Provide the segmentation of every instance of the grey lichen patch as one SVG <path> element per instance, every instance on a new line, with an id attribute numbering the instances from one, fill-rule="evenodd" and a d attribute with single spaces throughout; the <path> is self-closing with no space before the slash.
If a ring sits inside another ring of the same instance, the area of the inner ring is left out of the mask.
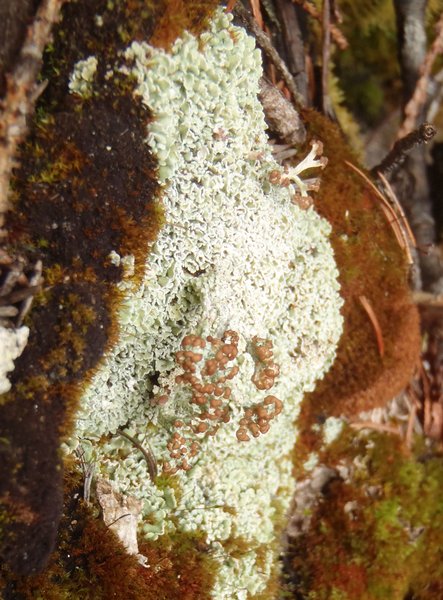
<path id="1" fill-rule="evenodd" d="M 14 369 L 14 360 L 20 356 L 24 349 L 28 340 L 29 332 L 29 328 L 25 326 L 15 329 L 11 329 L 0 326 L 0 347 L 1 351 L 0 356 L 0 394 L 7 392 L 11 386 L 6 374 Z"/>
<path id="2" fill-rule="evenodd" d="M 85 97 L 90 95 L 92 91 L 92 84 L 97 68 L 98 62 L 96 56 L 91 56 L 86 59 L 79 61 L 76 65 L 69 79 L 69 87 L 70 91 Z"/>
<path id="3" fill-rule="evenodd" d="M 311 209 L 301 211 L 293 197 L 305 192 L 301 178 L 303 168 L 294 170 L 296 186 L 270 182 L 270 172 L 280 169 L 269 151 L 262 109 L 257 99 L 261 62 L 253 40 L 233 24 L 220 10 L 212 22 L 211 29 L 197 39 L 186 33 L 168 53 L 134 41 L 115 67 L 137 80 L 136 92 L 155 116 L 147 131 L 147 143 L 159 161 L 159 176 L 164 185 L 165 223 L 151 251 L 141 287 L 120 284 L 126 298 L 119 316 L 119 342 L 107 355 L 85 393 L 73 444 L 81 443 L 88 460 L 96 460 L 99 474 L 112 481 L 117 490 L 143 501 L 140 533 L 151 540 L 174 531 L 203 532 L 220 565 L 213 594 L 217 599 L 243 598 L 264 591 L 276 557 L 277 526 L 289 505 L 293 486 L 291 450 L 297 438 L 293 424 L 304 392 L 311 390 L 333 362 L 342 324 L 338 275 L 328 237 L 330 226 Z M 184 452 L 186 463 L 175 460 L 174 485 L 157 487 L 150 477 L 145 455 L 124 436 L 115 435 L 120 427 L 142 447 L 147 443 L 159 466 L 167 469 L 172 453 Z M 229 539 L 242 538 L 250 545 L 245 553 L 230 554 Z M 212 421 L 216 426 L 210 435 L 203 425 Z M 315 149 L 307 164 L 316 166 Z M 256 348 L 272 349 L 272 355 Z"/>

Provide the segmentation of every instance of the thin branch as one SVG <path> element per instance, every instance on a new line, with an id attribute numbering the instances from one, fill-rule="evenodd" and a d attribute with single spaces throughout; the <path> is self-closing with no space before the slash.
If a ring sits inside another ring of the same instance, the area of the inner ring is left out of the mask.
<path id="1" fill-rule="evenodd" d="M 341 31 L 334 23 L 329 23 L 329 29 L 332 39 L 337 46 L 342 50 L 348 48 L 349 44 L 343 33 Z M 306 0 L 292 0 L 292 2 L 298 5 L 314 19 L 321 22 L 322 18 L 321 14 L 315 6 Z"/>
<path id="2" fill-rule="evenodd" d="M 438 55 L 443 52 L 443 12 L 436 26 L 436 35 L 435 39 L 426 55 L 420 70 L 420 75 L 411 98 L 404 109 L 405 118 L 398 132 L 398 139 L 412 132 L 415 127 L 421 111 L 426 101 L 428 92 L 428 84 L 432 68 Z"/>
<path id="3" fill-rule="evenodd" d="M 121 429 L 120 427 L 114 435 L 120 435 L 130 441 L 143 455 L 146 461 L 148 467 L 148 471 L 151 479 L 153 482 L 157 476 L 158 472 L 157 467 L 157 463 L 154 455 L 150 447 L 146 450 L 136 439 L 125 432 Z"/>
<path id="4" fill-rule="evenodd" d="M 382 331 L 377 317 L 371 305 L 365 296 L 359 296 L 359 300 L 367 314 L 370 320 L 374 330 L 375 334 L 380 357 L 384 357 L 384 343 Z"/>
<path id="5" fill-rule="evenodd" d="M 399 427 L 386 424 L 377 423 L 370 421 L 362 421 L 360 422 L 351 422 L 350 425 L 353 429 L 359 430 L 364 429 L 370 429 L 383 432 L 392 433 L 401 437 L 402 435 Z"/>
<path id="6" fill-rule="evenodd" d="M 408 449 L 412 448 L 413 435 L 414 427 L 417 416 L 418 409 L 420 408 L 420 404 L 415 394 L 413 392 L 412 404 L 408 418 L 407 428 L 405 435 L 405 444 Z"/>
<path id="7" fill-rule="evenodd" d="M 405 253 L 407 258 L 408 264 L 411 265 L 414 263 L 409 246 L 408 237 L 404 230 L 400 225 L 399 218 L 391 205 L 376 186 L 364 172 L 349 161 L 345 160 L 345 164 L 351 168 L 355 172 L 368 184 L 381 201 L 381 207 L 385 215 L 388 222 L 392 229 L 401 248 Z"/>
<path id="8" fill-rule="evenodd" d="M 260 0 L 250 0 L 250 3 L 253 15 L 257 23 L 261 30 L 265 29 L 264 28 L 264 23 L 263 18 L 260 7 Z"/>
<path id="9" fill-rule="evenodd" d="M 371 169 L 371 173 L 376 176 L 380 173 L 385 176 L 390 176 L 401 166 L 409 152 L 416 147 L 421 144 L 429 142 L 436 135 L 436 130 L 434 126 L 426 122 L 403 137 L 397 140 L 387 156 L 377 165 Z"/>
<path id="10" fill-rule="evenodd" d="M 402 207 L 391 185 L 388 181 L 383 174 L 378 172 L 377 175 L 383 184 L 385 192 L 398 216 L 398 219 L 404 230 L 406 232 L 409 243 L 408 245 L 412 248 L 416 248 L 417 246 L 416 240 Z"/>
<path id="11" fill-rule="evenodd" d="M 331 35 L 330 34 L 330 0 L 323 0 L 322 27 L 322 91 L 322 105 L 323 113 L 327 115 L 331 114 L 328 91 L 329 87 L 329 78 L 330 44 Z"/>
<path id="12" fill-rule="evenodd" d="M 10 175 L 15 165 L 15 155 L 18 144 L 24 139 L 27 129 L 26 118 L 32 113 L 36 101 L 46 84 L 37 84 L 36 79 L 41 67 L 42 55 L 53 25 L 58 19 L 63 0 L 42 0 L 33 23 L 29 28 L 15 68 L 6 78 L 6 92 L 5 97 L 1 103 L 0 122 L 0 238 L 5 235 L 4 226 L 4 215 L 8 208 L 8 195 Z"/>
<path id="13" fill-rule="evenodd" d="M 263 107 L 267 123 L 272 131 L 276 133 L 278 137 L 289 144 L 300 145 L 306 140 L 306 130 L 298 112 L 295 109 L 292 103 L 284 97 L 282 93 L 266 79 L 262 76 L 260 83 L 259 99 Z"/>
<path id="14" fill-rule="evenodd" d="M 234 7 L 233 12 L 245 25 L 252 33 L 255 36 L 257 43 L 266 55 L 268 59 L 272 62 L 282 78 L 297 104 L 301 106 L 305 105 L 304 99 L 296 87 L 295 81 L 289 70 L 280 56 L 274 47 L 268 35 L 260 29 L 253 16 L 245 8 L 239 1 Z"/>

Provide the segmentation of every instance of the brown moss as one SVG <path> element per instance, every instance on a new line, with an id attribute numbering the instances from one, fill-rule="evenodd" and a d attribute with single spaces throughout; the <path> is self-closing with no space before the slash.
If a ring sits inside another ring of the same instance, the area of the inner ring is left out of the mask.
<path id="1" fill-rule="evenodd" d="M 308 431 L 312 423 L 332 415 L 354 415 L 361 411 L 382 405 L 402 389 L 409 381 L 418 357 L 420 340 L 418 314 L 410 299 L 406 258 L 395 237 L 379 205 L 380 201 L 364 180 L 351 170 L 345 161 L 356 162 L 336 126 L 323 116 L 309 110 L 305 115 L 311 136 L 323 141 L 325 154 L 329 161 L 323 173 L 320 191 L 315 196 L 315 209 L 330 222 L 333 229 L 330 237 L 340 274 L 341 294 L 345 301 L 342 312 L 344 319 L 344 330 L 339 344 L 335 363 L 313 393 L 306 396 L 301 415 L 302 431 Z M 359 299 L 360 295 L 366 297 L 375 313 L 381 329 L 384 343 L 384 355 L 381 356 L 373 326 Z"/>
<path id="2" fill-rule="evenodd" d="M 129 15 L 127 3 L 117 3 L 114 12 L 106 2 L 66 4 L 62 21 L 55 31 L 53 46 L 47 51 L 44 74 L 51 81 L 41 99 L 29 139 L 21 148 L 20 167 L 15 173 L 13 210 L 8 216 L 8 251 L 13 255 L 25 255 L 30 264 L 41 259 L 47 279 L 26 321 L 31 332 L 29 341 L 11 377 L 13 386 L 0 407 L 0 456 L 2 476 L 0 480 L 0 511 L 5 517 L 0 555 L 16 572 L 30 574 L 42 569 L 54 544 L 61 508 L 63 470 L 59 453 L 60 440 L 70 432 L 83 384 L 93 375 L 106 347 L 115 341 L 118 333 L 115 316 L 123 297 L 116 286 L 123 272 L 108 259 L 111 251 L 135 256 L 134 285 L 141 277 L 149 247 L 162 223 L 162 216 L 157 200 L 159 189 L 156 179 L 156 165 L 144 142 L 149 113 L 133 100 L 132 82 L 116 76 L 111 83 L 104 78 L 107 59 L 114 64 L 120 48 L 124 47 L 121 25 L 125 23 L 132 33 L 148 37 L 154 26 L 155 11 L 145 2 L 131 3 L 140 12 Z M 84 56 L 102 52 L 103 59 L 92 97 L 83 100 L 68 93 L 68 76 L 75 62 Z M 19 515 L 26 513 L 36 515 L 31 524 L 24 523 Z M 100 29 L 93 20 L 93 14 L 103 14 L 103 25 Z M 17 515 L 10 506 L 22 507 Z"/>
<path id="3" fill-rule="evenodd" d="M 55 551 L 51 555 L 46 569 L 40 574 L 27 577 L 19 576 L 4 565 L 0 568 L 0 588 L 3 600 L 36 600 L 40 598 L 47 600 L 107 600 L 111 598 L 127 598 L 131 600 L 209 600 L 215 566 L 202 534 L 176 534 L 154 542 L 142 542 L 140 550 L 148 559 L 149 567 L 143 568 L 134 556 L 128 555 L 112 531 L 106 527 L 101 517 L 94 512 L 91 506 L 82 500 L 83 488 L 78 469 L 70 459 L 65 476 L 64 508 Z"/>
<path id="4" fill-rule="evenodd" d="M 155 46 L 168 49 L 184 30 L 186 30 L 196 35 L 200 33 L 207 27 L 209 19 L 213 13 L 216 7 L 220 4 L 219 0 L 164 0 L 164 12 L 156 27 L 150 42 Z"/>

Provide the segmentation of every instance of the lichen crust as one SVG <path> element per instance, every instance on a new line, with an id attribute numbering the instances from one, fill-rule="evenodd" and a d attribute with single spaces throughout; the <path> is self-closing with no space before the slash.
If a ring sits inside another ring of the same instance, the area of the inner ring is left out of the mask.
<path id="1" fill-rule="evenodd" d="M 16 329 L 10 329 L 0 326 L 0 348 L 2 349 L 0 359 L 0 394 L 7 392 L 11 386 L 6 374 L 14 369 L 14 360 L 20 356 L 26 345 L 29 334 L 29 328 L 25 326 L 20 327 Z"/>
<path id="2" fill-rule="evenodd" d="M 292 200 L 297 187 L 270 183 L 269 173 L 282 167 L 273 160 L 267 138 L 265 120 L 256 94 L 262 72 L 260 55 L 251 37 L 231 23 L 231 17 L 218 10 L 208 31 L 196 38 L 186 32 L 167 53 L 138 41 L 127 48 L 118 69 L 137 79 L 136 92 L 156 117 L 149 125 L 146 142 L 157 157 L 164 190 L 165 224 L 150 252 L 143 282 L 137 289 L 121 284 L 126 297 L 119 316 L 120 336 L 85 391 L 71 448 L 81 445 L 84 460 L 96 462 L 97 473 L 113 482 L 118 490 L 143 501 L 140 534 L 151 540 L 177 530 L 184 532 L 202 531 L 220 566 L 212 596 L 221 599 L 244 598 L 264 590 L 274 566 L 278 542 L 277 523 L 281 523 L 290 502 L 293 486 L 291 451 L 297 438 L 294 423 L 304 393 L 310 390 L 332 364 L 342 327 L 338 274 L 328 236 L 331 226 L 311 208 L 303 210 Z M 148 449 L 166 475 L 158 486 L 144 454 L 129 439 Z M 247 552 L 229 553 L 229 541 L 240 538 L 248 544 Z"/>

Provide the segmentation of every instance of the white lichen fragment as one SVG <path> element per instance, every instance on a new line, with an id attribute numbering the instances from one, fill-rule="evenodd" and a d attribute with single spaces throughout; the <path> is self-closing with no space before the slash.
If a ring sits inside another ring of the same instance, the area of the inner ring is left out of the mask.
<path id="1" fill-rule="evenodd" d="M 92 86 L 95 74 L 97 69 L 98 61 L 95 56 L 91 56 L 86 59 L 78 61 L 75 66 L 73 71 L 70 76 L 69 81 L 69 87 L 70 91 L 84 97 L 88 97 L 92 91 Z"/>
<path id="2" fill-rule="evenodd" d="M 265 589 L 279 545 L 275 527 L 289 507 L 293 486 L 291 454 L 296 438 L 294 424 L 304 392 L 310 391 L 332 364 L 342 328 L 338 275 L 328 237 L 331 227 L 310 208 L 302 211 L 293 201 L 293 189 L 269 183 L 269 172 L 278 168 L 267 143 L 265 119 L 257 94 L 262 73 L 260 56 L 252 38 L 231 23 L 230 17 L 219 11 L 209 30 L 197 39 L 186 33 L 168 53 L 136 41 L 125 52 L 120 70 L 137 79 L 137 92 L 155 116 L 147 133 L 147 144 L 158 159 L 164 190 L 165 224 L 148 256 L 144 281 L 137 289 L 127 288 L 119 319 L 120 340 L 105 358 L 83 398 L 83 410 L 78 420 L 77 435 L 89 459 L 97 461 L 97 470 L 121 491 L 143 501 L 141 533 L 152 540 L 177 528 L 184 532 L 203 531 L 221 565 L 212 595 L 220 599 L 245 598 Z M 173 485 L 158 487 L 151 481 L 145 455 L 123 436 L 113 435 L 121 426 L 141 447 L 148 444 L 160 467 L 180 464 Z M 238 537 L 249 544 L 248 552 L 230 554 L 223 544 Z M 197 406 L 203 400 L 195 394 L 199 386 L 212 403 L 205 416 Z M 222 405 L 217 401 L 215 380 L 225 378 Z M 187 462 L 178 463 L 175 455 L 187 451 Z M 204 425 L 211 421 L 214 435 L 208 435 Z M 272 346 L 272 363 L 265 355 Z M 273 407 L 273 418 L 264 412 Z M 309 166 L 316 166 L 315 152 Z M 248 435 L 238 431 L 249 426 Z"/>
<path id="3" fill-rule="evenodd" d="M 6 375 L 14 369 L 14 360 L 21 355 L 28 341 L 29 331 L 28 327 L 24 326 L 17 329 L 11 329 L 3 327 L 0 327 L 0 394 L 7 392 L 12 387 Z"/>
<path id="4" fill-rule="evenodd" d="M 334 417 L 330 417 L 326 419 L 323 425 L 323 437 L 325 445 L 329 445 L 338 438 L 342 431 L 345 423 L 346 422 L 342 419 Z"/>

